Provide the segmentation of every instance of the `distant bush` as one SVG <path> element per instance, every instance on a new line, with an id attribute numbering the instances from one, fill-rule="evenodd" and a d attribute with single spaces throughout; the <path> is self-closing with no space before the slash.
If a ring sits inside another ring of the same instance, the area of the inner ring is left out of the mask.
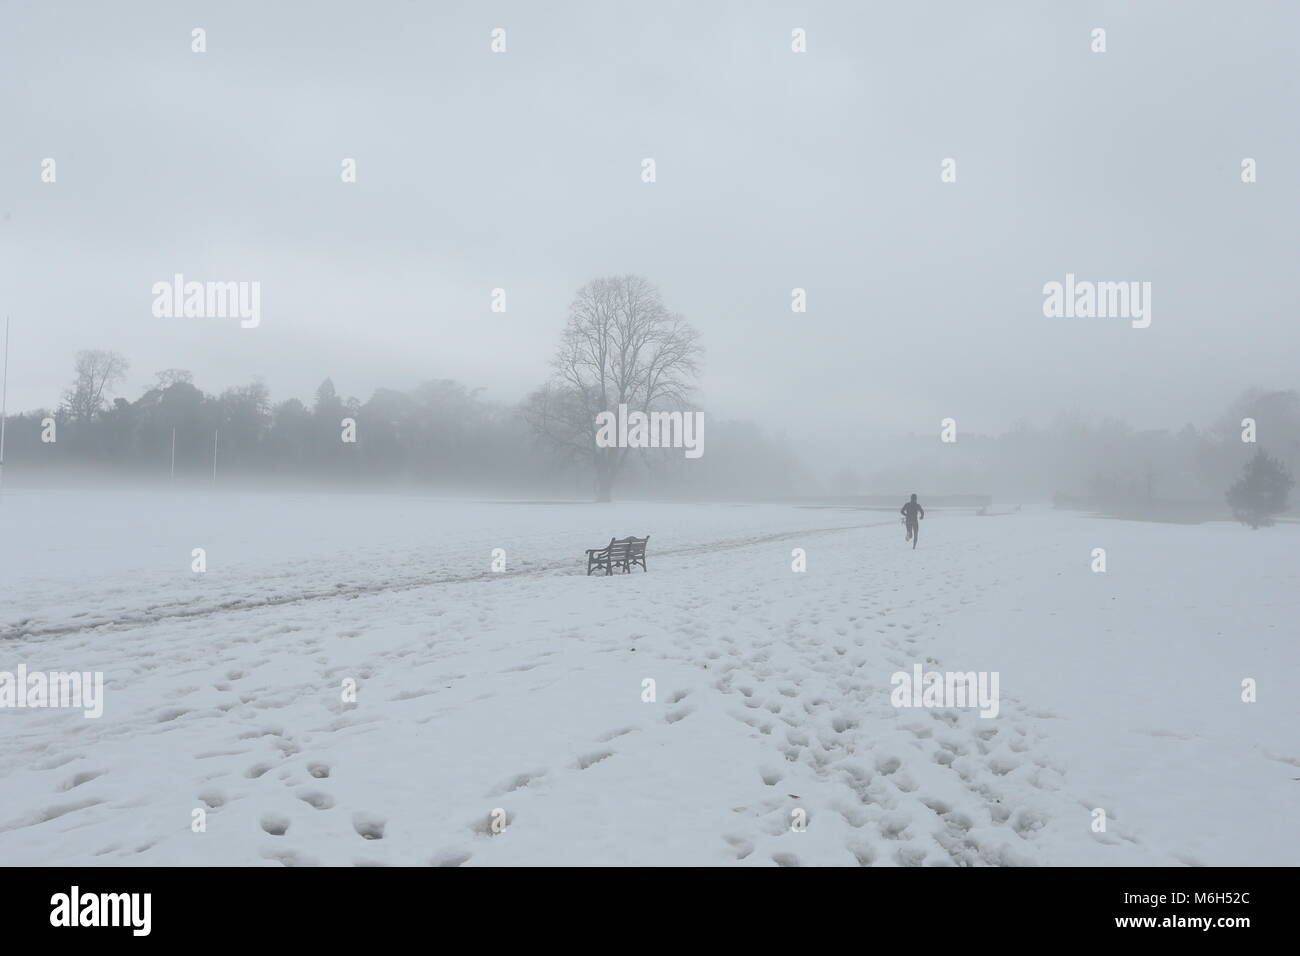
<path id="1" fill-rule="evenodd" d="M 1286 510 L 1288 494 L 1295 482 L 1281 462 L 1267 455 L 1261 448 L 1246 465 L 1242 474 L 1225 495 L 1236 519 L 1254 529 L 1273 524 L 1273 516 Z"/>

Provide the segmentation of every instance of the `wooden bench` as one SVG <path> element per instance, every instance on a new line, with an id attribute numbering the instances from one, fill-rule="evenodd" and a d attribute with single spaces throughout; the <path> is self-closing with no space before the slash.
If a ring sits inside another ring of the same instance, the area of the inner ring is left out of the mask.
<path id="1" fill-rule="evenodd" d="M 629 573 L 632 566 L 639 564 L 646 571 L 645 551 L 649 536 L 642 538 L 629 537 L 622 539 L 611 538 L 610 544 L 601 549 L 588 549 L 586 553 L 588 562 L 587 569 L 588 577 L 596 570 L 604 569 L 606 575 L 612 575 L 614 567 L 621 567 L 624 573 Z"/>

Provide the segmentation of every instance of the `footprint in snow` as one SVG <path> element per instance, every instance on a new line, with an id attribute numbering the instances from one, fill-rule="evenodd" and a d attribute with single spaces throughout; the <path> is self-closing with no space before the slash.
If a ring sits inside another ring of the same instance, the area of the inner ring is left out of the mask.
<path id="1" fill-rule="evenodd" d="M 355 831 L 363 838 L 369 840 L 376 840 L 383 839 L 386 825 L 386 820 L 382 817 L 361 812 L 353 813 L 352 823 Z"/>
<path id="2" fill-rule="evenodd" d="M 281 836 L 285 834 L 290 826 L 290 820 L 286 815 L 275 813 L 266 813 L 261 818 L 260 823 L 261 827 L 266 833 L 276 836 Z"/>

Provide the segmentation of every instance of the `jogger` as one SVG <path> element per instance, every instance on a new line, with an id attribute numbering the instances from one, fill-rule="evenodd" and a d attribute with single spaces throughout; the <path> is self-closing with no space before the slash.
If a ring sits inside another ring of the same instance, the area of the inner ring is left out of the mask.
<path id="1" fill-rule="evenodd" d="M 904 519 L 906 530 L 905 540 L 911 540 L 915 550 L 919 536 L 919 520 L 924 518 L 924 510 L 917 500 L 917 495 L 913 493 L 909 502 L 905 503 L 900 511 Z"/>

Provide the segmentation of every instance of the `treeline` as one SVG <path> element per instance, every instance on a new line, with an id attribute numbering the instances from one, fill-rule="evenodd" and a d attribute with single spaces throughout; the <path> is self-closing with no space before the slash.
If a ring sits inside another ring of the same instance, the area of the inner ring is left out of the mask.
<path id="1" fill-rule="evenodd" d="M 837 480 L 841 494 L 846 484 L 881 490 L 918 486 L 917 490 L 939 492 L 974 489 L 991 493 L 1004 502 L 1056 499 L 1065 503 L 1083 501 L 1107 505 L 1154 500 L 1189 500 L 1223 502 L 1225 493 L 1260 448 L 1294 475 L 1300 473 L 1300 392 L 1257 389 L 1246 390 L 1216 421 L 1169 430 L 1140 430 L 1114 418 L 1091 423 L 1079 415 L 1062 414 L 1042 426 L 1023 421 L 998 436 L 963 432 L 958 418 L 957 441 L 946 445 L 940 441 L 938 423 L 932 435 L 911 435 L 899 441 L 890 465 L 841 474 Z"/>
<path id="2" fill-rule="evenodd" d="M 168 478 L 174 465 L 177 480 L 211 480 L 215 452 L 217 479 L 276 477 L 318 483 L 369 485 L 383 484 L 507 493 L 512 491 L 590 497 L 593 492 L 590 471 L 540 445 L 521 407 L 485 401 L 477 390 L 451 380 L 428 381 L 411 390 L 379 389 L 366 401 L 339 395 L 330 379 L 323 380 L 310 405 L 296 398 L 275 402 L 260 381 L 209 395 L 194 385 L 187 371 L 167 370 L 137 399 L 95 400 L 101 390 L 105 361 L 87 359 L 60 406 L 8 417 L 5 454 L 8 480 L 62 471 L 100 470 L 131 477 Z M 806 490 L 796 459 L 782 440 L 746 423 L 707 420 L 705 457 L 687 462 L 678 449 L 648 450 L 622 481 L 621 494 L 656 495 L 786 497 Z"/>
<path id="3" fill-rule="evenodd" d="M 6 481 L 20 482 L 53 474 L 98 470 L 129 477 L 166 478 L 173 470 L 178 480 L 211 480 L 215 451 L 218 480 L 283 478 L 296 483 L 408 486 L 482 493 L 524 493 L 586 498 L 602 494 L 589 463 L 539 439 L 527 398 L 515 406 L 489 402 L 476 390 L 451 380 L 430 381 L 409 390 L 379 389 L 365 402 L 339 395 L 329 378 L 323 381 L 309 405 L 296 398 L 275 402 L 260 381 L 212 394 L 201 391 L 184 370 L 167 370 L 136 400 L 103 397 L 124 373 L 125 361 L 114 353 L 85 352 L 78 355 L 76 376 L 58 408 L 9 416 L 5 449 Z M 1003 503 L 1055 500 L 1066 505 L 1094 504 L 1117 510 L 1145 501 L 1199 501 L 1224 505 L 1226 493 L 1261 448 L 1292 476 L 1300 474 L 1300 391 L 1245 391 L 1215 422 L 1171 430 L 1138 430 L 1114 418 L 1097 422 L 1064 413 L 1045 425 L 1022 421 L 998 436 L 967 432 L 958 419 L 955 443 L 942 443 L 938 429 L 881 443 L 804 450 L 801 458 L 786 439 L 749 422 L 705 418 L 704 457 L 688 461 L 677 448 L 634 451 L 617 487 L 620 497 L 765 498 L 829 495 L 981 493 Z"/>

